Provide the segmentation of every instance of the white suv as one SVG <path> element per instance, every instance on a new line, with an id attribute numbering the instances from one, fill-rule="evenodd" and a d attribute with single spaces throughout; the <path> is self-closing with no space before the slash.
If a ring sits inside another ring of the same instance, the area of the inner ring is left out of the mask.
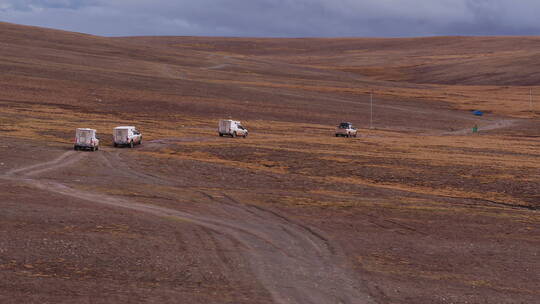
<path id="1" fill-rule="evenodd" d="M 335 134 L 336 137 L 342 136 L 347 137 L 356 137 L 357 135 L 357 129 L 353 127 L 351 123 L 349 122 L 343 122 L 339 125 L 337 126 Z"/>
<path id="2" fill-rule="evenodd" d="M 97 137 L 96 130 L 87 128 L 77 128 L 75 137 L 74 150 L 87 150 L 95 151 L 99 149 L 99 137 Z"/>
<path id="3" fill-rule="evenodd" d="M 142 136 L 141 132 L 137 130 L 134 126 L 120 126 L 113 129 L 113 143 L 114 147 L 123 146 L 128 146 L 133 148 L 135 144 L 142 144 Z"/>
<path id="4" fill-rule="evenodd" d="M 228 120 L 220 120 L 219 123 L 218 128 L 218 132 L 219 136 L 230 135 L 228 136 L 235 137 L 239 136 L 244 137 L 244 138 L 248 136 L 248 130 L 244 127 L 242 125 L 240 121 Z"/>

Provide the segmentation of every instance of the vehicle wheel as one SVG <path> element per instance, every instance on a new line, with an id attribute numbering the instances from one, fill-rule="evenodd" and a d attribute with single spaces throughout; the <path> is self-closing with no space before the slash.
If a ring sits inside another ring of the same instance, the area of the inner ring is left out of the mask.
<path id="1" fill-rule="evenodd" d="M 237 137 L 237 133 L 235 132 L 233 132 L 232 135 L 233 138 Z"/>
<path id="2" fill-rule="evenodd" d="M 356 132 L 353 137 L 356 138 L 357 136 Z"/>
<path id="3" fill-rule="evenodd" d="M 113 143 L 114 148 L 115 147 L 118 147 L 118 144 L 117 143 Z"/>
<path id="4" fill-rule="evenodd" d="M 349 138 L 350 136 L 349 132 L 348 134 L 347 132 L 346 137 Z"/>
<path id="5" fill-rule="evenodd" d="M 219 136 L 222 137 L 224 136 L 224 134 L 220 133 L 219 132 Z"/>
<path id="6" fill-rule="evenodd" d="M 74 150 L 77 151 L 78 149 L 78 147 L 76 146 L 74 146 Z"/>
<path id="7" fill-rule="evenodd" d="M 246 138 L 248 135 L 247 131 L 243 136 L 243 138 Z"/>
<path id="8" fill-rule="evenodd" d="M 92 147 L 89 149 L 93 152 L 97 149 L 94 147 Z"/>
<path id="9" fill-rule="evenodd" d="M 134 148 L 134 145 L 133 141 L 130 141 L 130 145 L 129 143 L 130 148 Z"/>

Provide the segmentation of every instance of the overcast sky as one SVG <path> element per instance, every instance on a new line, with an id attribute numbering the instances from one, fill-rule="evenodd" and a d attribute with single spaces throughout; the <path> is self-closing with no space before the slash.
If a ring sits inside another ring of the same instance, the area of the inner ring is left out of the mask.
<path id="1" fill-rule="evenodd" d="M 277 37 L 392 37 L 448 35 L 540 35 L 540 0 L 534 0 L 253 0 L 0 0 L 0 21 L 54 28 L 107 36 L 162 35 L 246 36 Z"/>

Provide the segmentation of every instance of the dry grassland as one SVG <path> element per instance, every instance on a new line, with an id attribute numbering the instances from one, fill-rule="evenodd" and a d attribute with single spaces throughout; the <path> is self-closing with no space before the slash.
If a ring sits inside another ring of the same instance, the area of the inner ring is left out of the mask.
<path id="1" fill-rule="evenodd" d="M 75 127 L 97 128 L 103 145 L 101 152 L 84 154 L 78 164 L 40 174 L 44 180 L 60 182 L 77 190 L 199 214 L 212 214 L 223 203 L 262 207 L 317 230 L 345 254 L 351 268 L 379 303 L 538 303 L 540 175 L 540 106 L 529 107 L 529 89 L 539 93 L 536 55 L 539 38 L 329 39 L 244 39 L 171 37 L 103 38 L 0 23 L 0 163 L 0 175 L 11 169 L 52 159 L 71 149 Z M 2 180 L 0 198 L 7 215 L 1 217 L 0 244 L 12 243 L 7 252 L 0 248 L 0 302 L 7 299 L 28 300 L 25 286 L 47 288 L 34 298 L 40 301 L 92 298 L 104 301 L 114 292 L 104 287 L 104 282 L 123 292 L 112 300 L 123 303 L 145 295 L 149 302 L 171 302 L 179 295 L 195 303 L 271 303 L 270 295 L 238 255 L 244 248 L 218 233 L 170 216 L 165 222 L 140 214 L 83 204 L 76 200 Z M 110 134 L 116 125 L 136 125 L 144 134 L 143 145 L 134 149 L 113 149 Z M 241 119 L 251 132 L 247 139 L 217 137 L 218 118 Z M 334 125 L 349 120 L 359 127 L 359 138 L 334 138 Z M 369 92 L 375 92 L 375 128 L 370 129 Z M 43 238 L 69 238 L 73 247 L 42 243 Z M 36 249 L 35 254 L 25 245 L 12 240 L 26 237 Z M 476 117 L 469 112 L 473 109 L 485 110 L 486 116 Z M 476 123 L 481 128 L 478 135 L 470 131 Z"/>

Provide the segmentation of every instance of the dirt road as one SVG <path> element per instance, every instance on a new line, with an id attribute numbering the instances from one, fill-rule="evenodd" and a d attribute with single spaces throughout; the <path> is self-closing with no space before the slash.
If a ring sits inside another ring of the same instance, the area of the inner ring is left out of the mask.
<path id="1" fill-rule="evenodd" d="M 480 131 L 488 131 L 500 129 L 507 128 L 511 127 L 517 124 L 520 121 L 517 119 L 496 119 L 486 124 L 480 125 L 479 128 Z M 472 131 L 472 127 L 468 128 L 467 128 L 449 132 L 442 132 L 441 135 L 463 135 L 470 134 Z"/>
<path id="2" fill-rule="evenodd" d="M 51 161 L 11 170 L 4 174 L 1 178 L 25 183 L 40 189 L 100 204 L 133 210 L 168 219 L 187 221 L 214 231 L 219 236 L 235 240 L 259 280 L 269 292 L 276 303 L 371 303 L 372 301 L 365 288 L 349 269 L 345 259 L 339 248 L 334 247 L 325 237 L 308 227 L 290 220 L 284 216 L 257 206 L 243 204 L 223 193 L 221 195 L 202 193 L 214 202 L 211 214 L 194 214 L 144 203 L 130 201 L 108 195 L 81 190 L 55 180 L 40 178 L 40 174 L 62 168 L 67 168 L 88 157 L 105 159 L 111 170 L 134 171 L 129 168 L 118 168 L 113 165 L 119 163 L 120 154 L 106 151 L 95 153 L 78 153 L 74 151 L 68 151 Z M 162 180 L 154 176 L 141 176 L 151 182 L 171 184 L 172 180 Z"/>

